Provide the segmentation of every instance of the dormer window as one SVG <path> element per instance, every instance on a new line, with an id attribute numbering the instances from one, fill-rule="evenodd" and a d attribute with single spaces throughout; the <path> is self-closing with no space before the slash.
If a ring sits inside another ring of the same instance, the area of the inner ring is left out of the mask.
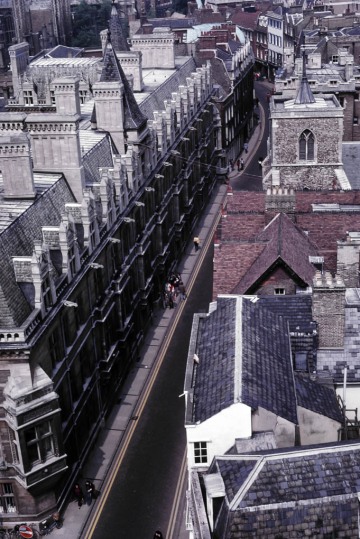
<path id="1" fill-rule="evenodd" d="M 306 130 L 300 135 L 299 142 L 299 159 L 303 161 L 313 161 L 315 153 L 315 138 L 313 134 L 310 130 Z"/>

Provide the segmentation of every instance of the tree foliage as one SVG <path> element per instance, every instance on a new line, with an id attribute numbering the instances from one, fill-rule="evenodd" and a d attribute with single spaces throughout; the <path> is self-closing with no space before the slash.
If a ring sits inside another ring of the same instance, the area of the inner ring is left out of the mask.
<path id="1" fill-rule="evenodd" d="M 101 45 L 100 36 L 100 32 L 108 27 L 108 21 L 110 17 L 111 5 L 111 0 L 104 0 L 100 3 L 96 4 L 87 4 L 85 0 L 81 0 L 80 4 L 75 6 L 72 10 L 72 45 L 78 47 L 98 47 Z"/>
<path id="2" fill-rule="evenodd" d="M 187 14 L 187 1 L 189 0 L 172 0 L 172 6 L 174 10 L 175 11 L 179 13 Z"/>

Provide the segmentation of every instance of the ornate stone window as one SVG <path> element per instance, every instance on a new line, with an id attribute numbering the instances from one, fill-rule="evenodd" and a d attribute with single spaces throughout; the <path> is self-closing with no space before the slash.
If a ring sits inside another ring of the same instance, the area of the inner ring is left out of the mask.
<path id="1" fill-rule="evenodd" d="M 310 130 L 306 130 L 300 135 L 299 142 L 299 160 L 312 161 L 315 159 L 315 138 L 313 134 Z"/>
<path id="2" fill-rule="evenodd" d="M 25 441 L 27 448 L 27 453 L 29 464 L 32 466 L 39 462 L 43 462 L 54 455 L 53 436 L 50 420 L 27 429 L 24 434 L 25 436 Z"/>

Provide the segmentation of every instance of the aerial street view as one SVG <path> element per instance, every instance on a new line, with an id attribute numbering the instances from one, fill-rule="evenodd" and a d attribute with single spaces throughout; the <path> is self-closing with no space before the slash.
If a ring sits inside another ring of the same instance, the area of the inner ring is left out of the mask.
<path id="1" fill-rule="evenodd" d="M 111 0 L 3 0 L 0 11 L 0 539 L 29 539 L 50 534 L 59 539 L 240 539 L 359 538 L 360 532 L 360 170 L 360 9 L 357 3 L 339 1 Z"/>

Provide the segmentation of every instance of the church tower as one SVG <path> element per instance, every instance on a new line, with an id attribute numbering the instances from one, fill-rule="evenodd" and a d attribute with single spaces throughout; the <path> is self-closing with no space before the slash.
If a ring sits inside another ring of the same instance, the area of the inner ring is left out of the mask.
<path id="1" fill-rule="evenodd" d="M 343 122 L 343 109 L 334 95 L 320 95 L 314 96 L 309 85 L 304 66 L 302 78 L 296 98 L 288 100 L 282 95 L 273 97 L 270 104 L 270 152 L 263 164 L 263 185 L 265 189 L 272 186 L 291 188 L 295 190 L 310 189 L 350 189 L 350 184 L 343 168 L 342 157 Z"/>

